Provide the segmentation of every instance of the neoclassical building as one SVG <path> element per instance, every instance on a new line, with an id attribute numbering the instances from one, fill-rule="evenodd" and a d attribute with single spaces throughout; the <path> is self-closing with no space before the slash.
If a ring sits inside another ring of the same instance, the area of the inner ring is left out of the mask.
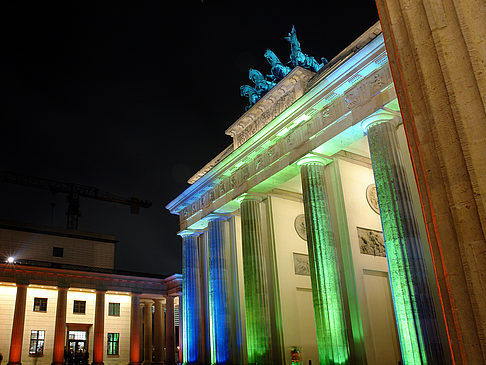
<path id="1" fill-rule="evenodd" d="M 83 353 L 87 351 L 89 363 L 96 364 L 174 364 L 178 362 L 179 320 L 178 312 L 182 280 L 178 273 L 168 277 L 113 270 L 115 237 L 110 235 L 0 222 L 0 250 L 5 256 L 0 264 L 0 350 L 6 363 L 11 365 L 30 364 L 63 364 L 66 351 Z"/>
<path id="2" fill-rule="evenodd" d="M 183 361 L 188 364 L 399 364 L 426 364 L 483 363 L 484 348 L 481 321 L 471 322 L 463 311 L 467 302 L 481 292 L 481 278 L 469 278 L 477 292 L 462 293 L 456 277 L 468 272 L 468 263 L 450 263 L 450 252 L 444 252 L 440 240 L 445 244 L 450 237 L 442 231 L 441 213 L 435 200 L 424 196 L 425 189 L 436 191 L 433 169 L 416 172 L 417 168 L 438 152 L 424 143 L 431 153 L 426 157 L 416 154 L 407 114 L 410 110 L 406 96 L 397 96 L 407 85 L 398 75 L 397 57 L 389 61 L 381 27 L 378 22 L 317 73 L 297 66 L 225 131 L 234 141 L 189 180 L 190 186 L 166 207 L 179 216 L 183 250 Z M 479 319 L 485 305 L 472 301 L 472 315 Z M 465 222 L 451 222 L 449 232 L 467 230 Z M 389 33 L 394 24 L 386 23 L 385 35 L 398 37 L 404 33 Z M 477 260 L 484 261 L 484 246 Z M 393 5 L 378 3 L 381 10 Z"/>

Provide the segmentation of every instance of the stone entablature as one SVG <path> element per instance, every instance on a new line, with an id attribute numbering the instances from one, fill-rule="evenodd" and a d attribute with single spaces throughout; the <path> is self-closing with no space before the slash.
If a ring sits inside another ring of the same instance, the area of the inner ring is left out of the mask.
<path id="1" fill-rule="evenodd" d="M 231 126 L 227 129 L 225 133 L 233 138 L 233 144 L 235 150 L 270 122 L 302 96 L 305 92 L 307 82 L 316 74 L 301 67 L 296 67 L 283 79 L 266 94 L 251 108 L 245 113 Z"/>
<path id="2" fill-rule="evenodd" d="M 166 207 L 172 212 L 180 215 L 180 230 L 190 227 L 210 213 L 222 207 L 283 168 L 292 164 L 301 157 L 319 147 L 346 130 L 358 124 L 366 117 L 396 100 L 396 96 L 390 71 L 388 65 L 383 39 L 379 36 L 325 78 L 309 90 L 305 90 L 303 95 L 282 113 L 264 126 L 222 161 L 190 187 L 180 196 Z M 365 134 L 360 128 L 355 128 L 360 138 Z"/>
<path id="3" fill-rule="evenodd" d="M 111 291 L 129 292 L 159 295 L 175 295 L 181 291 L 182 279 L 180 274 L 176 274 L 166 278 L 155 278 L 102 273 L 39 267 L 20 265 L 0 264 L 0 282 L 21 282 L 26 284 L 71 287 L 86 289 L 101 289 Z"/>

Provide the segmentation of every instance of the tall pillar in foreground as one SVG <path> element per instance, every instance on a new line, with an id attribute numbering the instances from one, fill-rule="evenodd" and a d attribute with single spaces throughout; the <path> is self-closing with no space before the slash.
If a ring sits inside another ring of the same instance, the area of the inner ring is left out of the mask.
<path id="1" fill-rule="evenodd" d="M 54 336 L 53 356 L 53 360 L 52 365 L 64 365 L 64 348 L 66 343 L 65 339 L 66 325 L 67 296 L 68 288 L 59 286 L 58 289 L 58 293 L 56 313 L 55 331 Z"/>
<path id="2" fill-rule="evenodd" d="M 174 325 L 174 297 L 168 296 L 166 299 L 166 362 L 171 365 L 175 363 L 175 349 L 174 334 L 175 330 Z"/>
<path id="3" fill-rule="evenodd" d="M 154 305 L 155 309 L 153 326 L 154 330 L 154 364 L 162 364 L 164 360 L 165 334 L 165 323 L 163 303 L 163 299 L 157 298 L 159 299 L 154 299 Z"/>
<path id="4" fill-rule="evenodd" d="M 230 346 L 229 315 L 227 285 L 227 272 L 225 256 L 225 234 L 224 229 L 225 217 L 215 215 L 208 223 L 209 267 L 209 295 L 210 317 L 211 347 L 211 363 L 228 363 L 230 360 Z"/>
<path id="5" fill-rule="evenodd" d="M 312 156 L 301 159 L 300 163 L 306 227 L 313 300 L 317 337 L 320 364 L 347 364 L 350 359 L 350 350 L 346 332 L 345 317 L 338 262 L 336 244 L 333 239 L 331 223 L 329 213 L 328 201 L 325 190 L 324 175 L 324 168 L 326 161 L 317 157 Z"/>
<path id="6" fill-rule="evenodd" d="M 398 120 L 386 120 L 391 116 L 385 115 L 382 120 L 378 117 L 370 121 L 366 126 L 379 204 L 394 304 L 402 355 L 405 364 L 445 364 L 444 357 L 437 326 L 437 321 L 424 258 L 416 216 L 414 212 L 410 190 L 406 178 L 399 147 L 396 131 Z"/>
<path id="7" fill-rule="evenodd" d="M 241 218 L 243 263 L 245 295 L 246 326 L 248 359 L 248 364 L 272 364 L 270 315 L 269 310 L 269 301 L 267 283 L 267 273 L 265 259 L 265 251 L 263 246 L 262 227 L 262 222 L 260 208 L 260 198 L 252 195 L 245 195 L 241 203 Z"/>
<path id="8" fill-rule="evenodd" d="M 152 364 L 152 309 L 153 301 L 149 299 L 143 299 L 142 302 L 144 306 L 144 360 L 143 364 Z"/>
<path id="9" fill-rule="evenodd" d="M 26 301 L 27 293 L 27 284 L 23 284 L 17 283 L 17 289 L 15 305 L 13 322 L 11 338 L 10 348 L 9 359 L 8 365 L 20 365 L 21 363 L 22 346 L 25 318 Z"/>
<path id="10" fill-rule="evenodd" d="M 486 137 L 486 64 L 486 21 L 485 1 L 444 0 L 438 1 L 376 0 L 380 16 L 384 38 L 410 149 L 434 261 L 435 275 L 439 284 L 442 308 L 446 318 L 449 341 L 455 363 L 479 364 L 486 363 L 486 307 L 483 302 L 486 291 Z"/>
<path id="11" fill-rule="evenodd" d="M 183 254 L 183 275 L 182 294 L 179 305 L 179 320 L 180 318 L 179 330 L 182 335 L 182 342 L 178 341 L 181 349 L 184 345 L 183 354 L 183 361 L 190 364 L 198 362 L 202 362 L 200 347 L 202 340 L 200 324 L 201 310 L 201 300 L 199 242 L 198 233 L 191 231 L 185 231 L 180 234 L 182 236 Z"/>
<path id="12" fill-rule="evenodd" d="M 178 307 L 179 315 L 179 327 L 178 340 L 179 344 L 178 349 L 179 347 L 178 356 L 178 361 L 179 363 L 183 363 L 183 352 L 185 351 L 184 346 L 185 346 L 185 342 L 183 339 L 183 333 L 184 319 L 185 321 L 184 315 L 182 309 L 183 302 L 182 293 L 180 293 L 178 297 L 179 301 L 179 309 Z"/>
<path id="13" fill-rule="evenodd" d="M 129 365 L 141 365 L 140 358 L 140 293 L 132 293 L 131 298 L 131 309 L 130 332 L 130 361 Z"/>
<path id="14" fill-rule="evenodd" d="M 103 365 L 104 343 L 104 322 L 105 296 L 106 290 L 96 290 L 95 314 L 94 335 L 93 362 L 92 365 Z"/>

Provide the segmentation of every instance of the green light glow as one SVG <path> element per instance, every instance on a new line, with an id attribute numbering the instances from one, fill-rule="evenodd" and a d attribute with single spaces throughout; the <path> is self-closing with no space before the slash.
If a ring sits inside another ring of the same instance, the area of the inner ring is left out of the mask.
<path id="1" fill-rule="evenodd" d="M 242 245 L 243 253 L 244 284 L 245 290 L 245 308 L 248 360 L 249 364 L 271 364 L 271 333 L 268 292 L 267 283 L 267 276 L 261 231 L 261 217 L 259 201 L 256 197 L 246 196 L 241 204 Z"/>
<path id="2" fill-rule="evenodd" d="M 307 240 L 309 255 L 314 311 L 320 364 L 324 365 L 333 364 L 349 364 L 349 345 L 347 337 L 341 288 L 336 249 L 331 230 L 327 197 L 324 190 L 324 166 L 322 161 L 306 159 L 301 167 L 301 173 L 303 192 L 305 217 L 307 230 Z"/>
<path id="3" fill-rule="evenodd" d="M 420 237 L 409 190 L 402 165 L 394 123 L 390 122 L 371 124 L 368 130 L 368 139 L 373 166 L 384 236 L 396 318 L 403 360 L 404 364 L 444 364 L 444 359 L 436 322 L 436 318 L 427 277 L 427 273 L 420 242 Z"/>

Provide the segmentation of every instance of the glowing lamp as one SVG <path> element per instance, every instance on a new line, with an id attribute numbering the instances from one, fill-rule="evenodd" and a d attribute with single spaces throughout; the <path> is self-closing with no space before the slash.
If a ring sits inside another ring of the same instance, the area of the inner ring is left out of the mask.
<path id="1" fill-rule="evenodd" d="M 7 258 L 7 263 L 11 264 L 14 263 L 15 259 L 15 258 L 11 256 Z"/>

